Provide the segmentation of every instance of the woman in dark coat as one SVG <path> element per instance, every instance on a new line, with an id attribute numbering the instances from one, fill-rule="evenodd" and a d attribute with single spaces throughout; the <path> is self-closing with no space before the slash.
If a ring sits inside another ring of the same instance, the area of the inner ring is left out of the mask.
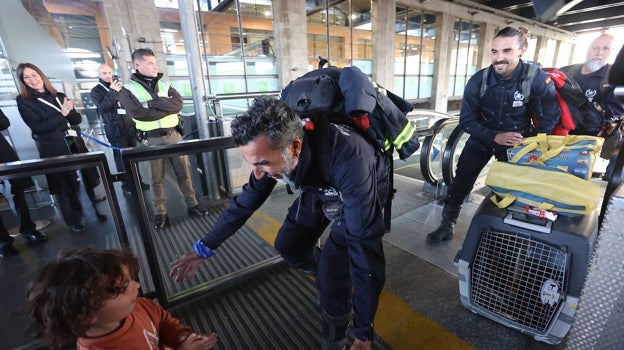
<path id="1" fill-rule="evenodd" d="M 65 94 L 57 92 L 43 72 L 35 65 L 28 63 L 20 63 L 16 71 L 20 87 L 20 93 L 16 99 L 19 112 L 24 121 L 30 128 L 41 158 L 67 155 L 71 154 L 65 141 L 65 136 L 75 136 L 76 140 L 81 139 L 71 126 L 77 126 L 82 120 L 81 115 L 74 109 L 73 101 L 67 98 Z M 78 196 L 79 186 L 76 172 L 70 171 L 51 173 L 46 174 L 50 194 L 56 195 L 65 222 L 73 232 L 85 231 L 85 227 L 82 225 L 83 209 Z"/>
<path id="2" fill-rule="evenodd" d="M 19 230 L 21 235 L 34 242 L 41 242 L 47 240 L 48 236 L 36 230 L 36 223 L 31 218 L 27 202 L 24 194 L 24 190 L 34 185 L 30 177 L 22 178 L 10 179 L 11 189 L 15 209 L 20 226 Z M 12 245 L 13 239 L 9 234 L 0 215 L 0 258 L 8 257 L 19 253 Z M 0 163 L 19 161 L 18 155 L 6 139 L 0 134 Z M 10 126 L 10 122 L 6 115 L 0 109 L 0 131 L 6 130 Z"/>

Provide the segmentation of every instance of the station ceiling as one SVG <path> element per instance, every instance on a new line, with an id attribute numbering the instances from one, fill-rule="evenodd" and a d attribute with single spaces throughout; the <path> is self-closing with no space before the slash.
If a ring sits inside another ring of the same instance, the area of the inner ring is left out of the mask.
<path id="1" fill-rule="evenodd" d="M 473 2 L 500 10 L 532 20 L 551 25 L 567 31 L 578 33 L 588 31 L 593 31 L 618 26 L 624 25 L 624 1 L 590 0 L 537 0 L 533 1 L 521 0 L 474 0 Z"/>

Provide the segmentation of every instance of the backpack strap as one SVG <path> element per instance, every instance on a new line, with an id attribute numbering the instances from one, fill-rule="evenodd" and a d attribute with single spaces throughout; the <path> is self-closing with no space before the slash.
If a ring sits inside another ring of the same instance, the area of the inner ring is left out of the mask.
<path id="1" fill-rule="evenodd" d="M 610 72 L 612 65 L 608 64 L 606 69 L 605 74 L 602 79 L 600 83 L 600 87 L 602 96 L 605 96 L 606 92 L 606 90 L 612 86 L 609 82 L 609 78 Z"/>
<path id="2" fill-rule="evenodd" d="M 522 93 L 524 94 L 526 102 L 528 103 L 530 98 L 531 92 L 531 87 L 534 79 L 540 69 L 540 67 L 536 64 L 532 64 L 528 63 L 528 70 L 526 78 L 523 81 L 521 87 L 522 85 Z"/>
<path id="3" fill-rule="evenodd" d="M 525 96 L 525 100 L 528 102 L 530 96 L 531 88 L 534 79 L 540 69 L 537 64 L 526 63 L 528 70 L 526 78 L 522 81 L 522 92 Z M 489 71 L 489 66 L 482 71 L 482 82 L 480 90 L 480 97 L 483 97 L 485 95 L 487 88 L 487 83 Z"/>
<path id="4" fill-rule="evenodd" d="M 607 64 L 607 68 L 606 69 L 605 74 L 601 80 L 600 85 L 600 89 L 603 96 L 606 92 L 607 88 L 608 88 L 612 85 L 609 84 L 609 76 L 611 68 L 611 64 Z M 571 65 L 569 69 L 566 71 L 564 71 L 565 74 L 573 79 L 576 74 L 582 69 L 583 65 L 584 64 L 574 64 L 576 65 Z"/>
<path id="5" fill-rule="evenodd" d="M 311 118 L 314 124 L 314 130 L 305 133 L 306 137 L 310 137 L 311 139 L 310 143 L 312 147 L 313 157 L 314 162 L 313 164 L 317 169 L 317 174 L 319 174 L 319 180 L 321 180 L 323 185 L 331 185 L 331 178 L 330 174 L 331 164 L 331 160 L 330 153 L 331 149 L 329 133 L 330 123 L 326 117 L 317 116 L 312 118 Z"/>
<path id="6" fill-rule="evenodd" d="M 484 96 L 487 89 L 487 82 L 489 71 L 489 66 L 482 71 L 482 82 L 479 96 L 480 98 Z"/>
<path id="7" fill-rule="evenodd" d="M 575 65 L 571 65 L 570 68 L 563 72 L 567 75 L 567 76 L 572 78 L 573 80 L 574 78 L 574 77 L 582 68 L 583 64 L 573 64 Z"/>

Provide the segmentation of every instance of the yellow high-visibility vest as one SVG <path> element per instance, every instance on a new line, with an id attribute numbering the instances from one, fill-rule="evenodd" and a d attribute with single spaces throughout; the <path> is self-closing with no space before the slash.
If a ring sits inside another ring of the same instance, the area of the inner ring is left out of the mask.
<path id="1" fill-rule="evenodd" d="M 149 131 L 159 129 L 163 129 L 176 127 L 179 122 L 178 114 L 170 114 L 158 120 L 152 121 L 144 121 L 133 118 L 137 129 L 141 131 Z M 142 104 L 153 99 L 150 93 L 139 83 L 133 80 L 128 83 L 124 84 L 124 88 L 128 89 Z M 163 97 L 168 97 L 169 84 L 160 80 L 157 82 L 158 90 L 158 96 Z"/>

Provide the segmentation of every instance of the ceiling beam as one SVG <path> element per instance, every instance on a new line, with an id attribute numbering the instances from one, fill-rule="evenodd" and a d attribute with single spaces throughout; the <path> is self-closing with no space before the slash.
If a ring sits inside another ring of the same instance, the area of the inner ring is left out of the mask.
<path id="1" fill-rule="evenodd" d="M 568 12 L 580 10 L 585 10 L 590 9 L 594 10 L 596 9 L 607 8 L 615 6 L 621 6 L 623 3 L 614 1 L 596 0 L 584 0 L 579 3 L 572 8 Z"/>
<path id="2" fill-rule="evenodd" d="M 624 16 L 624 2 L 618 7 L 608 8 L 604 9 L 589 11 L 576 11 L 564 14 L 560 16 L 554 21 L 555 25 L 581 23 L 601 21 L 608 20 L 614 17 L 620 16 Z"/>
<path id="3" fill-rule="evenodd" d="M 531 1 L 525 0 L 491 0 L 488 2 L 488 6 L 501 10 L 507 11 L 511 11 L 516 10 L 521 8 L 530 7 L 532 6 Z"/>
<path id="4" fill-rule="evenodd" d="M 624 16 L 617 16 L 613 17 L 601 19 L 597 19 L 593 21 L 580 22 L 574 23 L 570 23 L 558 24 L 557 27 L 568 31 L 575 32 L 595 30 L 605 29 L 616 26 L 621 26 L 624 21 Z"/>

